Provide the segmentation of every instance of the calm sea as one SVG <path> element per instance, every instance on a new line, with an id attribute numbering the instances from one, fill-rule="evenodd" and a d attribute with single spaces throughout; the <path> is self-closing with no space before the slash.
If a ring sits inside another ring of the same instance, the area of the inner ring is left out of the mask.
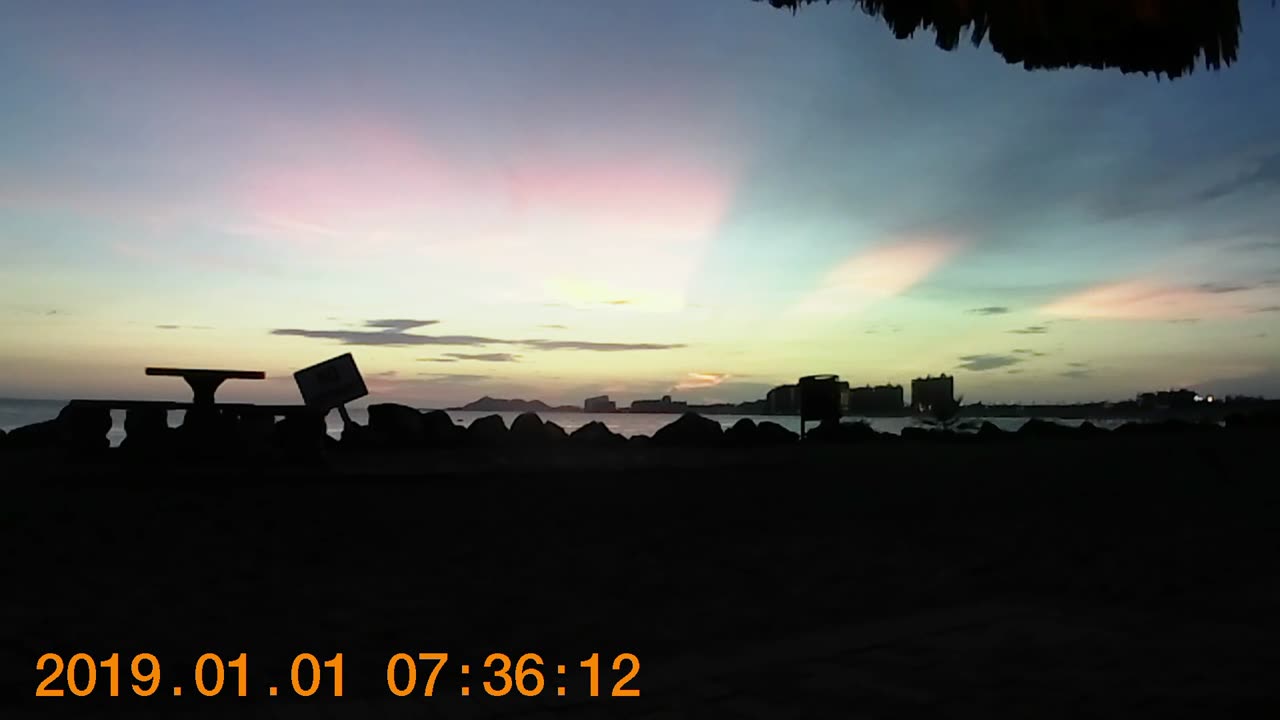
<path id="1" fill-rule="evenodd" d="M 651 435 L 659 428 L 675 420 L 679 416 L 670 414 L 606 414 L 550 412 L 539 414 L 544 420 L 553 421 L 569 432 L 593 420 L 598 420 L 615 432 L 625 436 Z M 55 417 L 66 401 L 0 399 L 0 429 L 8 430 Z M 757 422 L 768 420 L 798 432 L 799 428 L 798 416 L 710 415 L 727 428 L 745 416 Z M 879 432 L 900 433 L 903 428 L 920 425 L 915 418 L 864 418 L 868 423 Z M 115 411 L 113 415 L 113 426 L 108 436 L 113 446 L 118 445 L 124 436 L 124 411 Z M 469 425 L 473 420 L 496 413 L 483 412 L 455 411 L 449 413 L 459 425 Z M 991 422 L 1006 430 L 1015 430 L 1027 421 L 1022 418 L 989 418 Z M 342 422 L 337 412 L 330 412 L 327 419 L 329 433 L 336 438 L 341 434 Z M 348 410 L 354 421 L 367 424 L 366 407 L 352 407 Z M 1091 421 L 1100 427 L 1111 428 L 1123 424 L 1123 420 L 1105 419 Z M 171 426 L 180 425 L 182 412 L 171 412 L 168 419 Z M 498 413 L 508 425 L 520 414 L 516 412 Z M 985 418 L 964 418 L 964 426 L 977 427 Z M 1058 419 L 1061 424 L 1079 425 L 1082 420 Z M 849 417 L 846 422 L 856 421 L 863 418 Z"/>

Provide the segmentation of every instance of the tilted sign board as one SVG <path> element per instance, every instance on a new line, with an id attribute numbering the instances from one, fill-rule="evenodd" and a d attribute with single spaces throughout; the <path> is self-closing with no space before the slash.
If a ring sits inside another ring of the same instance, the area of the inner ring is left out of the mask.
<path id="1" fill-rule="evenodd" d="M 298 371 L 293 374 L 306 405 L 319 410 L 327 410 L 366 396 L 368 391 L 352 355 L 348 353 Z"/>

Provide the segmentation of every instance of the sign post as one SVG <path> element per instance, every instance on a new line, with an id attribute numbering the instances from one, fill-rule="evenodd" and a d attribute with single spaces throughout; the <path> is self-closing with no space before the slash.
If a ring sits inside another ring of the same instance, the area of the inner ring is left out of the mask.
<path id="1" fill-rule="evenodd" d="M 294 377 L 306 405 L 321 412 L 337 407 L 344 423 L 344 427 L 348 427 L 353 423 L 344 404 L 368 395 L 367 388 L 351 354 L 347 353 L 295 372 Z"/>

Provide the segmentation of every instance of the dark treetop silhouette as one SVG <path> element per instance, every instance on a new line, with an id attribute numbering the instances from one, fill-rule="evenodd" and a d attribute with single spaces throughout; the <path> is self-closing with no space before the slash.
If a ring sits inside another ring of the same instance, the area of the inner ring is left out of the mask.
<path id="1" fill-rule="evenodd" d="M 1193 71 L 1202 56 L 1205 67 L 1217 70 L 1236 61 L 1242 17 L 1236 0 L 767 0 L 773 7 L 793 10 L 816 2 L 835 3 L 850 2 L 869 14 L 883 19 L 899 39 L 910 37 L 918 29 L 933 30 L 939 47 L 951 51 L 959 45 L 962 32 L 968 31 L 975 47 L 985 41 L 1010 63 L 1021 63 L 1029 70 L 1085 66 L 1098 69 L 1117 68 L 1125 73 L 1162 74 L 1175 78 Z"/>

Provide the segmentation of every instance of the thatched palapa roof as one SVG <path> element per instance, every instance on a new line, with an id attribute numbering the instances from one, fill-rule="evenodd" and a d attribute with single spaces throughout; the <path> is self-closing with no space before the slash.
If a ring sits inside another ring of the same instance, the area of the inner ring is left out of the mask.
<path id="1" fill-rule="evenodd" d="M 847 2 L 886 22 L 900 40 L 921 29 L 935 32 L 938 46 L 945 50 L 955 49 L 966 31 L 976 47 L 985 41 L 1010 63 L 1020 63 L 1029 70 L 1075 67 L 1118 68 L 1124 73 L 1163 74 L 1173 78 L 1192 72 L 1202 60 L 1206 68 L 1217 70 L 1236 61 L 1241 25 L 1238 0 L 767 0 L 772 6 L 796 11 L 802 6 L 818 2 L 830 4 Z"/>

